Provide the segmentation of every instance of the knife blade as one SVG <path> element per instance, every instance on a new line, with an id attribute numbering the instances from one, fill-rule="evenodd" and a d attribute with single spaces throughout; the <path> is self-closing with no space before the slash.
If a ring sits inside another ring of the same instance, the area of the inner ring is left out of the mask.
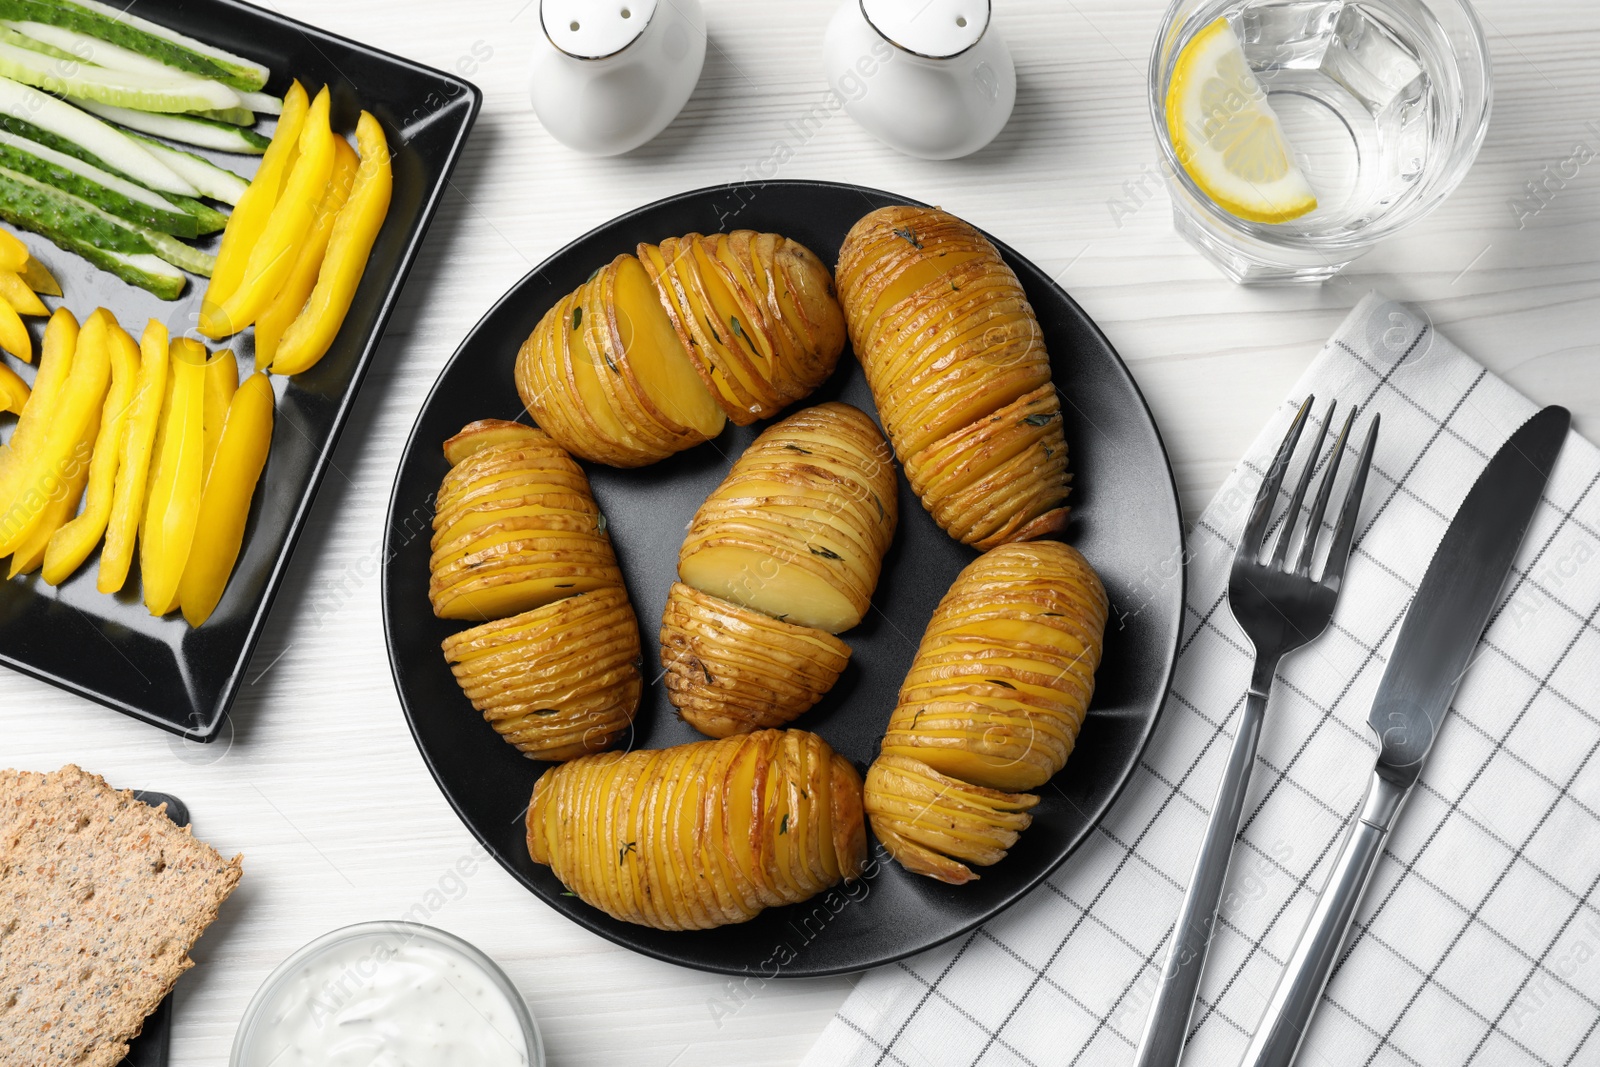
<path id="1" fill-rule="evenodd" d="M 1468 492 L 1433 555 L 1405 616 L 1369 713 L 1369 723 L 1378 737 L 1379 750 L 1363 805 L 1245 1055 L 1242 1067 L 1290 1067 L 1339 955 L 1345 936 L 1391 829 L 1418 778 L 1458 686 L 1492 614 L 1567 433 L 1571 416 L 1565 408 L 1550 406 L 1530 417 L 1498 450 Z"/>
<path id="2" fill-rule="evenodd" d="M 1376 766 L 1394 782 L 1414 783 L 1490 617 L 1567 432 L 1571 417 L 1565 408 L 1547 407 L 1526 421 L 1499 450 L 1472 487 L 1438 545 L 1405 617 L 1369 713 L 1369 722 L 1381 744 Z"/>

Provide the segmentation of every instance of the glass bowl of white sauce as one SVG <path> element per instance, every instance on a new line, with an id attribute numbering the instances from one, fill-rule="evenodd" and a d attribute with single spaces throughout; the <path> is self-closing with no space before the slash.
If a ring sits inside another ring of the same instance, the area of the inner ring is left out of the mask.
<path id="1" fill-rule="evenodd" d="M 435 928 L 403 921 L 379 921 L 345 927 L 316 938 L 285 960 L 265 981 L 245 1011 L 232 1048 L 231 1067 L 545 1067 L 542 1040 L 536 1024 L 519 992 L 497 964 L 471 944 Z"/>

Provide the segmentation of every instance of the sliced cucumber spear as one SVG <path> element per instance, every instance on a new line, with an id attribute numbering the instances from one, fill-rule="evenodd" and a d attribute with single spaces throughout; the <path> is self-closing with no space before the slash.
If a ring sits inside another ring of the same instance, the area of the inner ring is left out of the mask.
<path id="1" fill-rule="evenodd" d="M 0 40 L 0 74 L 13 80 L 74 98 L 158 112 L 179 112 L 241 106 L 239 98 L 233 90 L 220 82 L 113 70 L 82 62 L 69 63 Z"/>
<path id="2" fill-rule="evenodd" d="M 128 135 L 155 158 L 194 186 L 203 195 L 232 205 L 237 204 L 249 184 L 248 180 L 232 171 L 218 166 L 200 156 L 174 148 L 135 133 Z"/>
<path id="3" fill-rule="evenodd" d="M 246 154 L 263 154 L 271 140 L 248 129 L 191 115 L 154 113 L 87 101 L 80 102 L 84 109 L 100 117 L 137 131 L 195 146 Z"/>
<path id="4" fill-rule="evenodd" d="M 214 79 L 239 90 L 260 90 L 266 83 L 270 74 L 266 67 L 97 0 L 0 0 L 0 17 L 10 20 L 40 22 L 93 36 L 201 78 Z"/>
<path id="5" fill-rule="evenodd" d="M 182 237 L 196 237 L 200 231 L 198 218 L 139 185 L 48 147 L 0 130 L 0 165 L 77 196 L 114 215 L 150 228 Z"/>
<path id="6" fill-rule="evenodd" d="M 77 254 L 95 266 L 133 285 L 146 290 L 163 300 L 177 300 L 188 281 L 184 273 L 152 253 L 125 253 L 103 249 L 74 237 L 13 219 L 19 227 L 28 228 L 50 240 L 59 247 Z M 4 207 L 0 205 L 0 216 L 7 217 Z"/>
<path id="7" fill-rule="evenodd" d="M 109 214 L 86 201 L 0 166 L 0 217 L 23 229 L 36 232 L 128 282 L 148 290 L 165 299 L 174 299 L 183 289 L 183 275 L 162 263 L 160 245 L 182 243 Z M 188 250 L 197 256 L 204 254 L 192 249 Z"/>
<path id="8" fill-rule="evenodd" d="M 17 133 L 102 168 L 118 173 L 158 192 L 195 196 L 199 190 L 156 158 L 123 132 L 82 110 L 28 86 L 0 76 L 0 124 Z"/>
<path id="9" fill-rule="evenodd" d="M 0 40 L 28 49 L 59 60 L 76 63 L 81 61 L 77 56 L 53 46 L 40 39 L 29 36 L 20 27 L 27 24 L 11 23 L 0 24 Z"/>
<path id="10" fill-rule="evenodd" d="M 89 62 L 108 69 L 173 78 L 195 78 L 193 74 L 91 35 L 62 27 L 31 21 L 7 21 L 0 30 L 0 40 L 62 59 Z M 206 116 L 240 125 L 254 125 L 256 113 L 281 114 L 282 99 L 263 92 L 237 90 L 242 106 Z"/>

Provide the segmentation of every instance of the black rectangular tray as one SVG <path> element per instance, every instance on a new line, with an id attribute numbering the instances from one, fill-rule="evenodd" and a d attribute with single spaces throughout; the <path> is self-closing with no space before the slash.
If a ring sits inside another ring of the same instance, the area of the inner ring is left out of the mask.
<path id="1" fill-rule="evenodd" d="M 325 84 L 332 86 L 332 119 L 339 130 L 353 130 L 360 108 L 382 121 L 393 156 L 394 189 L 391 207 L 344 326 L 327 356 L 311 370 L 292 379 L 274 378 L 278 400 L 271 452 L 254 501 L 238 566 L 213 617 L 192 631 L 178 614 L 155 620 L 143 607 L 136 564 L 123 592 L 111 597 L 96 591 L 97 555 L 58 589 L 45 584 L 38 574 L 0 583 L 0 663 L 194 740 L 213 740 L 233 700 L 355 397 L 480 106 L 481 94 L 471 83 L 236 0 L 134 0 L 130 12 L 269 65 L 274 76 L 266 89 L 280 96 L 295 76 L 312 91 Z M 34 254 L 55 273 L 63 287 L 62 303 L 82 321 L 98 306 L 106 306 L 136 339 L 150 317 L 166 322 L 174 337 L 194 325 L 205 280 L 193 277 L 180 301 L 163 302 L 33 235 L 22 235 Z M 239 360 L 241 377 L 253 369 L 253 332 L 228 341 Z M 249 174 L 259 157 L 212 155 L 218 162 Z M 0 438 L 8 437 L 15 419 L 5 417 Z M 34 371 L 12 360 L 11 366 L 30 379 Z M 44 323 L 32 321 L 36 346 Z M 257 128 L 270 134 L 270 120 Z"/>

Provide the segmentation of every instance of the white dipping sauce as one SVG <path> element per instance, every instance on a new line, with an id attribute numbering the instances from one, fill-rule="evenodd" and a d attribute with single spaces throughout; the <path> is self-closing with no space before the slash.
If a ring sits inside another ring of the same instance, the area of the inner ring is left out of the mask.
<path id="1" fill-rule="evenodd" d="M 241 1063 L 250 1067 L 529 1067 L 526 1043 L 517 1013 L 503 990 L 477 962 L 445 943 L 426 936 L 399 931 L 366 933 L 327 945 L 281 976 L 259 1005 Z"/>

